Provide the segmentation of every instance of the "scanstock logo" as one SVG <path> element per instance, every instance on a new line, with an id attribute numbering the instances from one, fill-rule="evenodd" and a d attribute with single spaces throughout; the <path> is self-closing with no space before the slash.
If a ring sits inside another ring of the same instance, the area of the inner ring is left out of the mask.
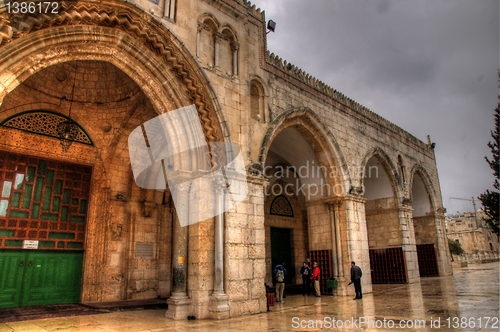
<path id="1" fill-rule="evenodd" d="M 190 105 L 158 116 L 142 124 L 133 130 L 128 139 L 129 151 L 132 169 L 135 181 L 138 186 L 145 189 L 164 190 L 170 190 L 180 224 L 184 226 L 196 223 L 213 217 L 231 209 L 237 204 L 244 200 L 248 192 L 245 167 L 239 147 L 233 143 L 219 142 L 207 144 L 196 109 L 195 105 Z M 216 164 L 210 161 L 216 159 Z"/>

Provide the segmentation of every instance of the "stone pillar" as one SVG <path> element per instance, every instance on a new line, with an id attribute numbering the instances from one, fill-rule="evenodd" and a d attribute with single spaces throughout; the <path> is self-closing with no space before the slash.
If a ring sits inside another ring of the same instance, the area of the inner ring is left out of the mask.
<path id="1" fill-rule="evenodd" d="M 239 43 L 235 41 L 234 40 L 231 44 L 233 59 L 233 79 L 237 79 L 238 77 L 238 61 Z"/>
<path id="2" fill-rule="evenodd" d="M 105 184 L 93 183 L 93 188 L 95 188 L 91 193 L 90 197 L 91 203 L 89 207 L 86 238 L 86 244 L 87 248 L 85 252 L 86 257 L 83 269 L 85 271 L 82 283 L 82 302 L 103 301 L 105 261 L 108 254 L 107 249 L 107 244 L 109 240 L 107 237 L 110 220 L 110 212 L 111 190 Z"/>
<path id="3" fill-rule="evenodd" d="M 226 291 L 230 298 L 229 304 L 231 317 L 261 313 L 267 311 L 267 305 L 265 285 L 266 269 L 266 256 L 265 247 L 266 241 L 264 219 L 264 189 L 267 182 L 264 178 L 248 177 L 248 194 L 244 201 L 240 203 L 225 213 L 225 250 L 224 255 L 225 263 L 225 279 Z"/>
<path id="4" fill-rule="evenodd" d="M 214 69 L 220 71 L 220 43 L 224 38 L 224 36 L 223 35 L 219 33 L 215 33 L 214 36 Z"/>
<path id="5" fill-rule="evenodd" d="M 177 209 L 182 209 L 185 211 L 189 211 L 189 188 L 180 188 L 181 192 L 185 195 L 185 198 L 178 201 L 188 206 L 176 206 L 176 213 L 175 213 L 172 237 L 172 268 L 173 272 L 172 279 L 172 292 L 171 297 L 167 300 L 168 308 L 165 317 L 176 320 L 187 319 L 189 312 L 189 305 L 191 302 L 187 295 L 187 265 L 188 243 L 188 226 L 182 227 L 177 214 Z"/>
<path id="6" fill-rule="evenodd" d="M 372 285 L 370 271 L 369 251 L 366 220 L 365 207 L 365 199 L 357 195 L 350 194 L 344 198 L 339 210 L 341 215 L 345 213 L 344 218 L 340 218 L 341 222 L 347 228 L 343 231 L 347 233 L 347 255 L 343 255 L 343 267 L 345 272 L 345 276 L 339 280 L 339 294 L 346 295 L 355 295 L 353 286 L 346 287 L 350 279 L 350 261 L 356 261 L 356 264 L 361 267 L 363 274 L 362 281 L 363 293 L 372 293 Z"/>
<path id="7" fill-rule="evenodd" d="M 198 61 L 200 56 L 201 38 L 201 33 L 204 28 L 202 24 L 203 23 L 198 23 L 196 39 L 196 58 Z"/>
<path id="8" fill-rule="evenodd" d="M 215 203 L 216 212 L 215 221 L 215 268 L 214 291 L 210 299 L 209 309 L 211 319 L 225 319 L 229 318 L 229 306 L 228 302 L 229 298 L 224 289 L 224 197 L 226 190 L 225 183 L 222 181 L 214 181 L 214 190 L 216 190 Z"/>
<path id="9" fill-rule="evenodd" d="M 336 279 L 342 278 L 344 277 L 343 256 L 341 240 L 340 223 L 339 210 L 340 212 L 341 201 L 337 200 L 333 200 L 328 202 L 329 216 L 331 224 L 332 234 L 332 251 L 333 259 L 334 275 Z"/>
<path id="10" fill-rule="evenodd" d="M 337 201 L 334 213 L 334 221 L 336 240 L 337 253 L 338 257 L 337 259 L 338 271 L 338 277 L 340 278 L 344 278 L 344 271 L 342 263 L 343 261 L 343 256 L 341 242 L 340 223 L 339 218 L 339 214 L 341 203 L 340 201 Z"/>
<path id="11" fill-rule="evenodd" d="M 451 256 L 448 245 L 445 226 L 445 218 L 444 214 L 446 211 L 446 209 L 442 207 L 436 209 L 434 216 L 436 228 L 437 244 L 437 259 L 438 269 L 440 276 L 448 276 L 453 274 L 451 262 Z"/>
<path id="12" fill-rule="evenodd" d="M 330 224 L 331 228 L 332 250 L 332 261 L 333 275 L 337 280 L 339 276 L 339 264 L 337 248 L 337 240 L 335 224 L 335 215 L 334 202 L 329 202 L 327 203 L 328 207 Z"/>
<path id="13" fill-rule="evenodd" d="M 406 264 L 407 276 L 408 278 L 407 283 L 415 283 L 420 281 L 418 262 L 418 257 L 417 253 L 416 244 L 415 234 L 413 222 L 411 217 L 413 209 L 410 206 L 402 204 L 399 209 L 399 216 L 402 240 L 402 248 L 404 253 Z"/>

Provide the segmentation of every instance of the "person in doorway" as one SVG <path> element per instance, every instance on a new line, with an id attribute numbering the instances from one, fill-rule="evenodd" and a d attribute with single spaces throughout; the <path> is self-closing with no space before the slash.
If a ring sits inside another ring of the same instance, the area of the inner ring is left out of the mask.
<path id="1" fill-rule="evenodd" d="M 273 273 L 275 279 L 276 295 L 276 302 L 283 302 L 283 296 L 285 285 L 285 277 L 287 273 L 284 262 L 275 266 Z"/>
<path id="2" fill-rule="evenodd" d="M 304 297 L 307 293 L 307 295 L 310 295 L 311 291 L 310 283 L 311 283 L 310 277 L 311 273 L 308 263 L 304 262 L 300 272 L 302 276 L 303 286 L 302 290 Z"/>
<path id="3" fill-rule="evenodd" d="M 314 285 L 315 295 L 316 297 L 320 297 L 321 296 L 320 287 L 320 269 L 317 262 L 313 262 L 313 267 L 311 279 L 313 281 Z"/>
<path id="4" fill-rule="evenodd" d="M 353 260 L 351 263 L 351 281 L 354 285 L 355 291 L 356 296 L 355 296 L 354 300 L 361 299 L 362 299 L 361 279 L 362 275 L 362 271 L 360 267 L 356 265 L 356 264 Z"/>

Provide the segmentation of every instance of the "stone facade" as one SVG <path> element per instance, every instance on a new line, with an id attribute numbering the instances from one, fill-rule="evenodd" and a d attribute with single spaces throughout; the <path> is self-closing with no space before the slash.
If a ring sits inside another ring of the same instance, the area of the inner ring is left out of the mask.
<path id="1" fill-rule="evenodd" d="M 461 245 L 464 253 L 461 257 L 457 257 L 458 260 L 477 261 L 483 261 L 495 258 L 498 259 L 499 249 L 499 242 L 498 237 L 490 228 L 486 226 L 484 219 L 486 215 L 481 209 L 476 213 L 467 213 L 452 215 L 448 215 L 446 219 L 446 229 L 448 238 L 453 241 L 458 241 Z"/>
<path id="2" fill-rule="evenodd" d="M 417 245 L 435 245 L 435 261 L 440 275 L 452 274 L 444 226 L 444 212 L 432 142 L 424 142 L 266 50 L 265 14 L 245 0 L 131 1 L 112 0 L 98 1 L 61 1 L 57 13 L 21 15 L 7 14 L 5 4 L 0 8 L 0 125 L 0 147 L 3 151 L 93 166 L 87 217 L 81 295 L 81 302 L 106 301 L 168 297 L 168 318 L 185 319 L 189 316 L 218 319 L 266 311 L 265 283 L 271 283 L 276 245 L 270 236 L 272 229 L 290 229 L 290 268 L 298 276 L 301 264 L 315 252 L 328 251 L 330 276 L 339 279 L 339 294 L 353 295 L 352 287 L 348 288 L 350 261 L 355 260 L 364 271 L 363 290 L 370 293 L 372 281 L 369 270 L 382 269 L 369 260 L 372 250 L 396 248 L 404 255 L 403 268 L 408 277 L 402 282 L 420 282 Z M 142 189 L 135 184 L 131 169 L 127 140 L 132 130 L 158 115 L 191 104 L 196 106 L 206 142 L 233 142 L 240 147 L 248 172 L 248 197 L 223 215 L 181 228 L 169 190 L 164 192 Z M 58 137 L 5 126 L 6 121 L 28 111 L 51 112 L 69 119 L 88 134 L 92 144 L 73 143 L 67 152 L 61 150 Z M 272 204 L 279 190 L 290 204 L 293 215 L 271 213 Z M 297 276 L 291 283 L 302 283 Z"/>

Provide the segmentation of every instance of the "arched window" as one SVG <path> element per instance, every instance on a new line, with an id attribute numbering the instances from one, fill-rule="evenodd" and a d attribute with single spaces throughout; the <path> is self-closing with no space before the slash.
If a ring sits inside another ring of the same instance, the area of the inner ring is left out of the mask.
<path id="1" fill-rule="evenodd" d="M 265 115 L 264 102 L 264 91 L 262 85 L 255 79 L 250 82 L 250 99 L 251 117 L 256 120 L 264 122 L 267 120 Z"/>
<path id="2" fill-rule="evenodd" d="M 287 198 L 283 195 L 278 195 L 280 196 L 275 197 L 270 207 L 270 214 L 275 215 L 283 216 L 292 217 L 294 216 L 293 211 L 293 209 L 290 203 Z"/>
<path id="3" fill-rule="evenodd" d="M 210 17 L 205 17 L 202 22 L 198 22 L 197 44 L 196 55 L 201 64 L 211 69 L 215 66 L 215 39 L 217 34 L 218 26 L 216 21 Z"/>
<path id="4" fill-rule="evenodd" d="M 49 111 L 40 110 L 36 111 L 30 111 L 18 114 L 3 121 L 0 125 L 5 127 L 12 128 L 28 132 L 61 139 L 63 134 L 61 131 L 65 124 L 71 124 L 70 128 L 71 132 L 70 139 L 71 141 L 89 145 L 93 145 L 92 141 L 84 129 L 75 122 L 69 118 Z"/>

